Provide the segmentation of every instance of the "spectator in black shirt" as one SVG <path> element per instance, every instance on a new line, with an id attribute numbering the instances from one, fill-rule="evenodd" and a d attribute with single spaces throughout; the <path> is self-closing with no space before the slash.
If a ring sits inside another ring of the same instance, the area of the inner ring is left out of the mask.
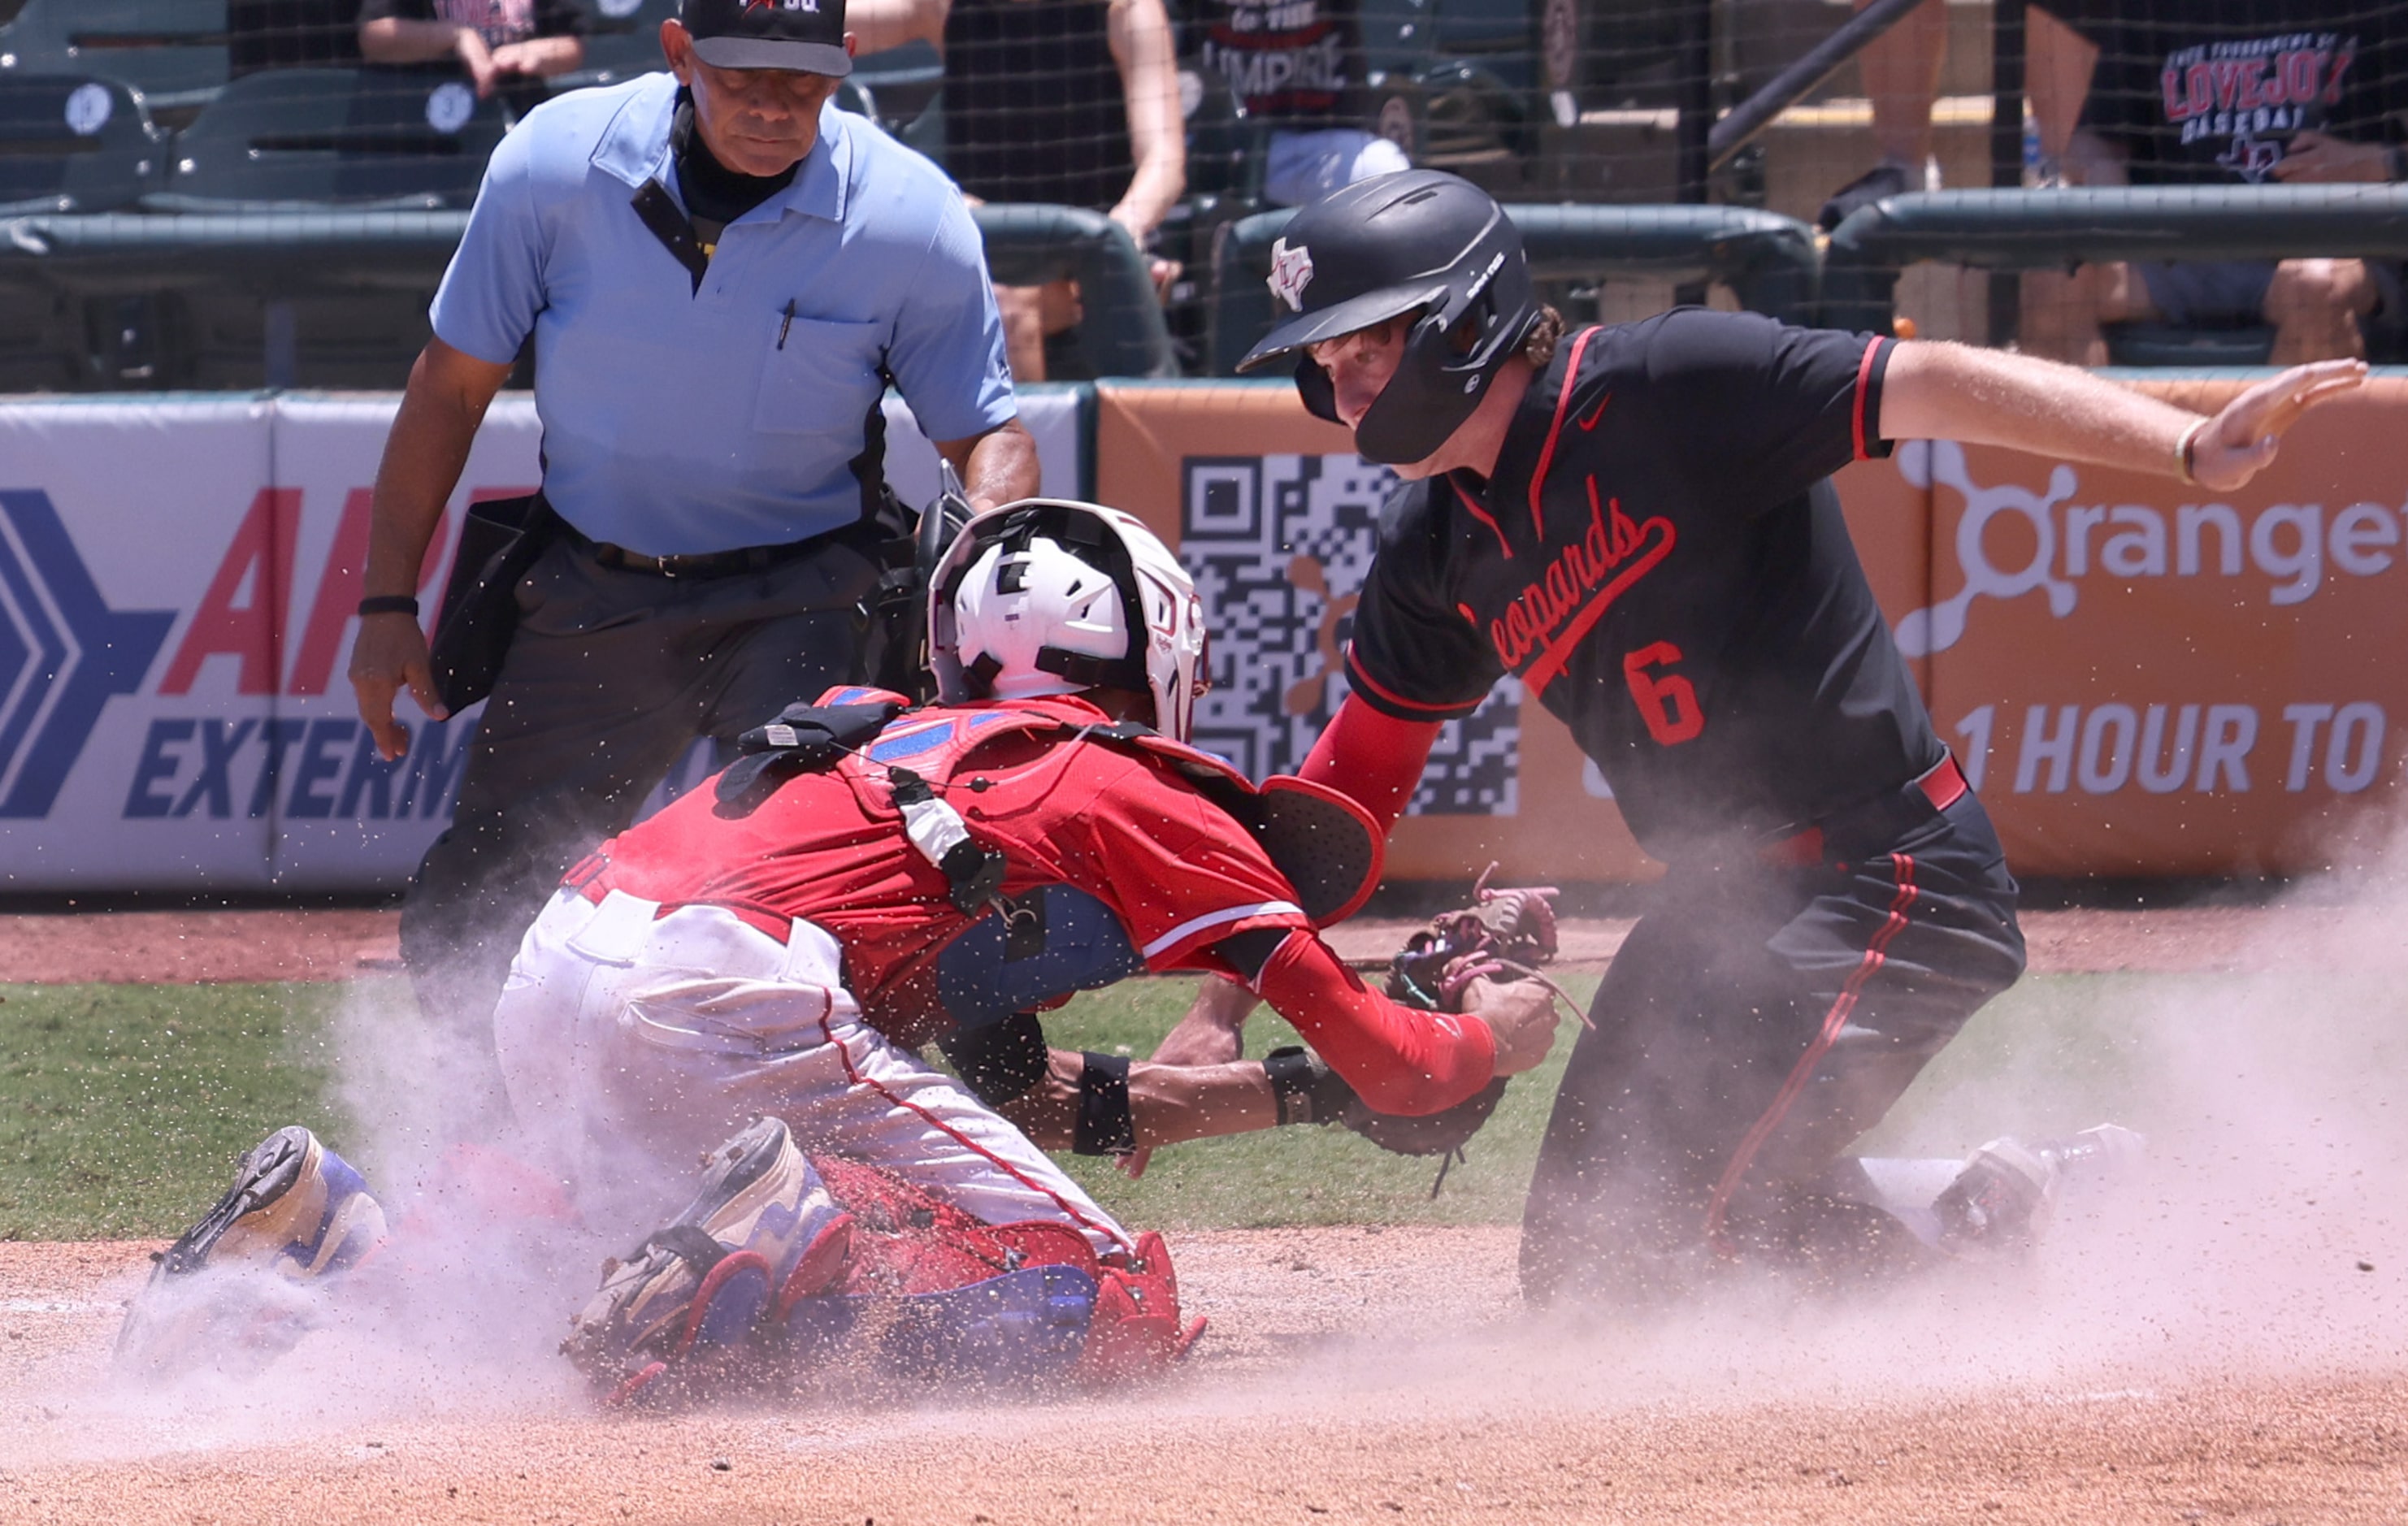
<path id="1" fill-rule="evenodd" d="M 431 63 L 456 58 L 482 98 L 514 79 L 532 80 L 572 72 L 583 65 L 582 16 L 569 0 L 364 0 L 359 12 L 359 52 L 370 63 L 399 64 Z"/>
<path id="2" fill-rule="evenodd" d="M 2070 82 L 2054 71 L 2033 78 L 2034 113 L 2045 124 L 2071 121 L 2079 109 L 2083 129 L 2065 137 L 2066 178 L 2087 185 L 2246 185 L 2401 179 L 2401 114 L 2408 107 L 2408 5 L 2358 6 L 2314 0 L 2051 0 L 2051 8 L 2079 33 L 2091 67 L 2070 101 L 2051 99 Z M 2393 273 L 2358 259 L 2104 263 L 2027 278 L 2025 344 L 2036 352 L 2088 365 L 2106 362 L 2101 324 L 2155 321 L 2187 327 L 2273 326 L 2273 364 L 2366 354 L 2362 325 L 2386 303 L 2401 302 Z"/>
<path id="3" fill-rule="evenodd" d="M 1185 187 L 1185 155 L 1172 30 L 1162 0 L 849 0 L 846 16 L 867 54 L 921 39 L 939 49 L 944 64 L 945 169 L 973 202 L 1053 202 L 1103 211 L 1143 250 Z M 1013 375 L 1021 381 L 1046 379 L 1044 339 L 1076 325 L 1081 315 L 1075 284 L 1059 281 L 1039 287 L 996 287 Z M 1152 270 L 1158 291 L 1177 277 L 1177 266 L 1154 258 Z"/>

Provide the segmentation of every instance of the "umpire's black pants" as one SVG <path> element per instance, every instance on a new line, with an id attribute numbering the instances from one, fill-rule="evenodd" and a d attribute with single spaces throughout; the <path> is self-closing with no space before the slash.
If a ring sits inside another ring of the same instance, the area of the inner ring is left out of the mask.
<path id="1" fill-rule="evenodd" d="M 1941 813 L 1930 808 L 1871 852 L 1842 850 L 1802 868 L 1776 868 L 1741 853 L 1734 863 L 1677 865 L 1663 883 L 1664 900 L 1637 924 L 1612 963 L 1592 1005 L 1595 1029 L 1579 1034 L 1545 1134 L 1525 1218 L 1520 1263 L 1526 1297 L 1640 1305 L 1691 1288 L 1719 1264 L 1772 1263 L 1815 1284 L 1856 1280 L 1926 1256 L 1898 1222 L 1870 1205 L 1861 1170 L 1841 1153 L 1881 1117 L 1979 1006 L 2015 980 L 2025 964 L 2012 881 L 1987 815 L 1969 792 Z"/>
<path id="2" fill-rule="evenodd" d="M 462 1062 L 459 1125 L 472 1128 L 499 1097 L 491 1017 L 521 937 L 568 867 L 598 842 L 622 829 L 668 768 L 699 735 L 724 741 L 851 677 L 864 627 L 859 606 L 879 571 L 860 551 L 835 542 L 766 569 L 702 580 L 608 568 L 563 536 L 544 550 L 516 589 L 520 619 L 466 767 L 452 824 L 423 857 L 402 913 L 402 949 L 422 1007 Z"/>

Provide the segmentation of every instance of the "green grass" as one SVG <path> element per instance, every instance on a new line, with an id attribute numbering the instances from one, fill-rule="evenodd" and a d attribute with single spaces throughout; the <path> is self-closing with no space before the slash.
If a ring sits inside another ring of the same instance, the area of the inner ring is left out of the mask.
<path id="1" fill-rule="evenodd" d="M 1515 1221 L 1570 1043 L 1566 1032 L 1545 1065 L 1511 1082 L 1495 1115 L 1449 1172 L 1437 1198 L 1430 1196 L 1439 1161 L 1392 1156 L 1340 1127 L 1299 1126 L 1190 1144 L 1156 1153 L 1144 1177 L 1132 1183 L 1107 1161 L 1071 1159 L 1068 1169 L 1109 1210 L 1145 1228 L 1245 1227 L 1301 1223 Z M 1058 1047 L 1143 1055 L 1185 1008 L 1195 988 L 1191 979 L 1130 981 L 1109 991 L 1086 994 L 1044 1020 L 1049 1039 Z M 1246 1052 L 1256 1059 L 1279 1045 L 1299 1042 L 1293 1030 L 1265 1008 L 1248 1022 Z M 1572 977 L 1566 987 L 1584 1003 L 1596 983 L 1595 977 Z"/>
<path id="2" fill-rule="evenodd" d="M 332 1102 L 333 1019 L 347 988 L 325 985 L 231 985 L 211 987 L 0 986 L 0 1240 L 169 1235 L 222 1191 L 231 1159 L 274 1126 L 299 1120 L 342 1140 L 346 1124 Z M 1392 1157 L 1338 1128 L 1299 1127 L 1165 1150 L 1135 1183 L 1100 1160 L 1070 1160 L 1069 1168 L 1108 1207 L 1137 1224 L 1175 1228 L 1342 1222 L 1505 1222 L 1514 1220 L 1573 1030 L 1568 1025 L 1548 1065 L 1512 1083 L 1496 1116 L 1432 1199 L 1437 1162 Z M 1956 1154 L 2001 1131 L 2047 1135 L 2113 1118 L 2144 1128 L 2183 1101 L 2149 1087 L 2142 1015 L 2230 991 L 2230 978 L 2201 976 L 2058 976 L 2031 977 L 1981 1013 L 1864 1145 L 1867 1153 Z M 1189 1002 L 1192 981 L 1140 980 L 1082 997 L 1045 1020 L 1050 1038 L 1060 1046 L 1144 1055 Z M 1249 1024 L 1247 1053 L 1257 1057 L 1295 1036 L 1266 1011 Z M 1594 977 L 1567 982 L 1584 1000 Z"/>
<path id="3" fill-rule="evenodd" d="M 224 1190 L 233 1159 L 274 1127 L 298 1121 L 339 1136 L 344 1123 L 325 1101 L 333 1068 L 326 1033 L 342 987 L 300 984 L 239 984 L 216 986 L 0 986 L 0 1240 L 160 1236 L 173 1234 Z"/>

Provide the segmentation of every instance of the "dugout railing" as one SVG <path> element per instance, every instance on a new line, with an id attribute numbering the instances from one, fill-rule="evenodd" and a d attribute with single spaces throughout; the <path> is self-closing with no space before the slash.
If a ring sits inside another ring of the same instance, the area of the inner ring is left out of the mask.
<path id="1" fill-rule="evenodd" d="M 1817 287 L 1817 252 L 1812 231 L 1796 220 L 1759 210 L 1718 206 L 1584 206 L 1511 204 L 1505 208 L 1523 236 L 1536 278 L 1545 283 L 1641 277 L 1727 284 L 1748 309 L 1794 321 L 1812 321 Z M 1248 348 L 1278 321 L 1279 308 L 1267 285 L 1272 248 L 1294 213 L 1286 209 L 1252 216 L 1228 227 L 1214 254 L 1214 283 L 1207 341 L 1209 371 L 1229 376 Z"/>
<path id="2" fill-rule="evenodd" d="M 0 391 L 67 391 L 271 387 L 399 388 L 429 334 L 424 312 L 468 221 L 465 210 L 298 210 L 28 216 L 0 223 Z M 1142 256 L 1124 230 L 1097 212 L 1068 207 L 1026 205 L 973 208 L 996 278 L 1022 285 L 1066 278 L 1080 281 L 1086 316 L 1080 337 L 1084 358 L 1096 376 L 1165 378 L 1179 374 L 1168 330 Z"/>
<path id="3" fill-rule="evenodd" d="M 2321 257 L 2408 261 L 2408 185 L 2289 185 L 2249 187 L 2155 187 L 1980 190 L 1906 193 L 1860 208 L 1833 231 L 1823 258 L 1820 322 L 1828 327 L 1891 332 L 1898 276 L 1910 264 L 1929 260 L 2002 273 L 2059 268 L 2098 262 L 2264 260 Z M 2127 336 L 2116 360 L 2128 364 L 2228 363 L 2235 357 L 2157 325 Z M 2008 343 L 2014 334 L 1993 331 L 1992 343 Z"/>

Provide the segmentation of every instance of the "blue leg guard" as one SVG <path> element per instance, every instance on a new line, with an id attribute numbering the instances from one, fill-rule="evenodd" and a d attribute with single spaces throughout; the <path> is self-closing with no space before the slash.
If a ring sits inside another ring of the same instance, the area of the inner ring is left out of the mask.
<path id="1" fill-rule="evenodd" d="M 1082 1355 L 1097 1294 L 1097 1281 L 1081 1269 L 1060 1265 L 1028 1267 L 961 1288 L 904 1297 L 902 1316 L 882 1334 L 882 1348 L 884 1358 L 896 1368 L 947 1377 L 1011 1381 L 1068 1373 Z"/>

